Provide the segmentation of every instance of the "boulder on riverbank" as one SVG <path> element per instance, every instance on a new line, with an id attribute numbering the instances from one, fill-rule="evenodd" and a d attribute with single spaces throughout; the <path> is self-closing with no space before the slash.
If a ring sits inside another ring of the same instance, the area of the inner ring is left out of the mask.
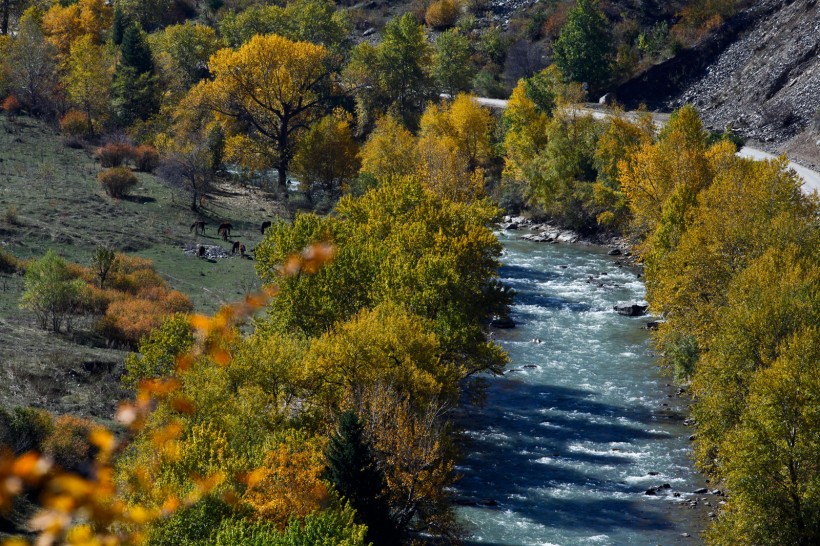
<path id="1" fill-rule="evenodd" d="M 634 317 L 641 316 L 645 315 L 648 309 L 648 305 L 634 304 L 628 304 L 616 305 L 612 308 L 619 314 L 625 316 L 630 316 Z"/>
<path id="2" fill-rule="evenodd" d="M 515 328 L 515 323 L 509 316 L 505 316 L 495 315 L 489 324 L 493 327 L 501 329 L 508 329 Z"/>

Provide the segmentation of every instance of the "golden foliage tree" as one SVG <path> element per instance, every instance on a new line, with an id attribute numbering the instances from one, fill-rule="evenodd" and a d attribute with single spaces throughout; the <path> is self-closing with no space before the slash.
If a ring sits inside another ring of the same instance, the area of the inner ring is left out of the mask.
<path id="1" fill-rule="evenodd" d="M 251 169 L 263 169 L 272 166 L 278 171 L 278 188 L 286 189 L 287 176 L 300 133 L 308 127 L 318 112 L 327 91 L 325 85 L 329 76 L 326 64 L 328 53 L 324 47 L 306 42 L 294 42 L 276 35 L 257 36 L 236 50 L 222 49 L 210 58 L 209 68 L 214 79 L 200 84 L 191 90 L 192 99 L 212 110 L 224 127 L 227 136 L 226 149 L 228 157 Z"/>

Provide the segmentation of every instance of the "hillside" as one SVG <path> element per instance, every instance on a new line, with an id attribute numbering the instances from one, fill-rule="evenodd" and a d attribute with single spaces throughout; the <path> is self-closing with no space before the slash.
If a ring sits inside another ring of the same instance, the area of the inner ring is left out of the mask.
<path id="1" fill-rule="evenodd" d="M 103 244 L 122 252 L 151 259 L 170 286 L 189 296 L 198 312 L 213 312 L 223 303 L 234 301 L 258 285 L 251 260 L 232 257 L 210 261 L 184 254 L 185 245 L 201 244 L 230 247 L 215 235 L 217 223 L 228 219 L 234 227 L 232 240 L 241 240 L 250 250 L 260 241 L 259 223 L 285 214 L 280 205 L 254 189 L 235 185 L 215 190 L 199 216 L 191 212 L 187 196 L 160 183 L 155 176 L 139 173 L 140 185 L 129 198 L 117 201 L 105 195 L 95 178 L 101 168 L 88 151 L 67 148 L 50 126 L 23 116 L 12 122 L 5 116 L 0 117 L 0 212 L 0 246 L 19 259 L 38 258 L 51 248 L 70 261 L 87 265 L 96 246 Z M 104 341 L 89 334 L 90 324 L 79 323 L 74 334 L 55 335 L 38 327 L 32 313 L 18 308 L 25 281 L 19 274 L 1 274 L 0 279 L 0 359 L 3 363 L 0 385 L 0 402 L 5 408 L 26 404 L 58 411 L 109 418 L 114 403 L 123 396 L 118 391 L 119 374 L 127 351 L 107 347 Z M 199 218 L 210 223 L 205 237 L 190 234 L 190 224 Z"/>
<path id="2" fill-rule="evenodd" d="M 619 98 L 631 104 L 642 102 L 664 109 L 673 109 L 690 102 L 697 107 L 709 127 L 720 131 L 730 126 L 737 133 L 772 152 L 787 152 L 795 158 L 816 166 L 820 160 L 820 147 L 816 144 L 820 100 L 820 8 L 815 0 L 765 0 L 738 14 L 708 39 L 670 59 L 653 67 L 618 90 Z"/>

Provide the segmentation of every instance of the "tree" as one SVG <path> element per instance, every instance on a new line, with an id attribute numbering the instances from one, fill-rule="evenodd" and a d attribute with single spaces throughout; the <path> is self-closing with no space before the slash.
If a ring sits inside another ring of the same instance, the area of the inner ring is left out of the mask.
<path id="1" fill-rule="evenodd" d="M 28 8 L 21 18 L 18 33 L 9 47 L 8 65 L 10 69 L 9 81 L 16 97 L 35 113 L 46 113 L 52 109 L 57 76 L 57 66 L 55 60 L 56 50 L 46 39 L 41 26 L 41 13 L 35 8 Z"/>
<path id="2" fill-rule="evenodd" d="M 356 97 L 360 124 L 364 125 L 386 113 L 397 116 L 409 127 L 414 127 L 426 101 L 433 98 L 431 77 L 427 74 L 431 52 L 422 27 L 415 20 L 410 12 L 401 17 L 392 19 L 385 27 L 383 42 L 375 47 L 367 43 L 360 44 L 353 50 L 350 63 L 345 67 L 344 78 Z"/>
<path id="3" fill-rule="evenodd" d="M 374 176 L 377 180 L 384 181 L 394 177 L 412 174 L 416 165 L 415 156 L 415 140 L 412 134 L 395 117 L 387 115 L 377 120 L 375 128 L 360 151 L 361 167 L 361 172 Z"/>
<path id="4" fill-rule="evenodd" d="M 820 542 L 820 474 L 817 469 L 820 464 L 820 368 L 820 332 L 815 325 L 798 331 L 783 343 L 782 353 L 771 366 L 754 374 L 750 379 L 749 393 L 738 427 L 726 436 L 721 449 L 726 483 L 731 492 L 725 511 L 707 535 L 711 543 L 720 546 L 743 543 L 775 546 L 782 544 L 808 546 Z"/>
<path id="5" fill-rule="evenodd" d="M 211 58 L 210 68 L 215 80 L 201 83 L 190 91 L 198 102 L 215 113 L 227 135 L 226 147 L 228 155 L 249 168 L 265 168 L 273 165 L 278 173 L 278 187 L 284 191 L 287 186 L 287 174 L 300 135 L 310 124 L 318 113 L 325 98 L 324 85 L 329 76 L 326 64 L 328 53 L 324 47 L 306 42 L 294 42 L 277 35 L 256 36 L 236 51 L 224 48 Z"/>
<path id="6" fill-rule="evenodd" d="M 337 109 L 332 115 L 324 117 L 310 128 L 300 144 L 293 161 L 294 171 L 303 189 L 310 194 L 319 191 L 332 195 L 336 194 L 354 178 L 359 169 L 358 148 L 353 138 L 351 127 L 352 117 L 349 113 Z"/>
<path id="7" fill-rule="evenodd" d="M 98 246 L 95 250 L 92 260 L 92 269 L 99 282 L 99 288 L 104 288 L 105 282 L 113 268 L 116 266 L 117 260 L 117 256 L 114 250 L 104 246 Z"/>
<path id="8" fill-rule="evenodd" d="M 154 60 L 141 27 L 134 22 L 125 30 L 120 48 L 121 52 L 120 62 L 117 67 L 113 84 L 113 106 L 115 117 L 120 124 L 127 126 L 138 120 L 145 120 L 158 111 L 160 97 L 156 78 L 153 73 L 154 67 Z"/>
<path id="9" fill-rule="evenodd" d="M 293 41 L 305 41 L 324 46 L 335 56 L 343 56 L 349 46 L 351 26 L 345 11 L 337 9 L 335 3 L 329 0 L 293 0 L 282 7 L 275 5 L 264 5 L 250 7 L 238 13 L 226 15 L 220 23 L 220 30 L 227 43 L 237 49 L 256 35 L 277 34 Z"/>
<path id="10" fill-rule="evenodd" d="M 209 76 L 208 63 L 211 56 L 220 48 L 221 42 L 213 28 L 200 24 L 188 23 L 169 26 L 164 29 L 149 36 L 148 40 L 161 77 L 166 86 L 177 96 L 181 96 L 192 86 Z"/>
<path id="11" fill-rule="evenodd" d="M 37 316 L 43 329 L 50 327 L 55 332 L 59 332 L 64 321 L 71 330 L 71 316 L 79 310 L 83 301 L 85 292 L 85 283 L 71 274 L 64 260 L 57 255 L 53 250 L 49 250 L 42 258 L 31 263 L 26 269 L 25 290 L 20 304 L 22 308 L 32 310 Z"/>
<path id="12" fill-rule="evenodd" d="M 114 69 L 114 63 L 104 47 L 95 44 L 91 35 L 85 34 L 71 45 L 71 52 L 67 62 L 67 72 L 64 79 L 66 90 L 71 101 L 85 113 L 87 119 L 89 135 L 95 132 L 94 123 L 105 119 L 109 108 Z"/>
<path id="13" fill-rule="evenodd" d="M 429 80 L 426 71 L 430 61 L 430 47 L 427 42 L 422 26 L 418 24 L 410 13 L 406 13 L 402 17 L 393 19 L 385 25 L 383 42 L 379 45 L 379 79 L 391 105 L 395 106 L 397 113 L 407 121 L 412 121 L 414 116 L 420 112 L 426 98 L 430 95 Z"/>
<path id="14" fill-rule="evenodd" d="M 595 0 L 577 0 L 577 5 L 569 13 L 567 22 L 553 46 L 555 61 L 565 80 L 588 83 L 592 89 L 598 89 L 606 83 L 610 73 L 610 39 L 607 20 L 605 16 L 598 8 Z"/>
<path id="15" fill-rule="evenodd" d="M 102 45 L 104 33 L 112 26 L 113 9 L 103 0 L 80 0 L 74 3 L 64 6 L 59 3 L 54 4 L 45 14 L 43 18 L 44 31 L 51 43 L 57 48 L 62 64 L 69 55 L 72 46 L 75 41 L 84 36 L 88 36 L 91 43 L 98 45 Z"/>
<path id="16" fill-rule="evenodd" d="M 471 48 L 469 38 L 459 33 L 458 29 L 451 29 L 440 34 L 435 43 L 435 50 L 432 56 L 430 70 L 431 75 L 441 91 L 453 97 L 460 92 L 469 90 L 475 73 L 475 69 L 471 57 Z"/>
<path id="17" fill-rule="evenodd" d="M 326 478 L 335 488 L 342 497 L 348 500 L 357 513 L 357 519 L 369 528 L 365 539 L 377 546 L 397 544 L 397 533 L 390 515 L 385 493 L 386 483 L 382 472 L 377 465 L 370 444 L 364 436 L 364 427 L 355 412 L 347 411 L 339 416 L 337 431 L 330 439 L 326 452 L 327 465 L 325 474 Z"/>
<path id="18" fill-rule="evenodd" d="M 221 166 L 224 150 L 224 134 L 222 129 L 213 119 L 209 112 L 204 112 L 195 105 L 184 101 L 174 113 L 174 122 L 168 132 L 158 135 L 155 141 L 156 147 L 164 156 L 158 172 L 159 176 L 171 185 L 182 187 L 191 195 L 191 210 L 197 211 L 203 198 L 210 189 L 217 171 Z"/>

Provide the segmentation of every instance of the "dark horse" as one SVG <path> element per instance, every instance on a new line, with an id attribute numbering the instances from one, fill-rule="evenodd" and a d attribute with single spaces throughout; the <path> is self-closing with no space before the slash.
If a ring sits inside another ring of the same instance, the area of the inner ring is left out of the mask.
<path id="1" fill-rule="evenodd" d="M 239 249 L 241 257 L 245 258 L 246 248 L 244 244 L 240 244 Z"/>
<path id="2" fill-rule="evenodd" d="M 231 254 L 234 255 L 240 250 L 241 243 L 239 241 L 235 241 L 234 243 L 233 241 L 232 247 Z"/>
<path id="3" fill-rule="evenodd" d="M 260 232 L 264 235 L 266 229 L 271 227 L 272 223 L 271 221 L 263 221 L 260 228 Z"/>
<path id="4" fill-rule="evenodd" d="M 190 231 L 193 232 L 196 228 L 196 233 L 204 235 L 205 231 L 205 226 L 208 224 L 204 221 L 195 221 L 191 226 Z"/>
<path id="5" fill-rule="evenodd" d="M 223 222 L 219 226 L 217 231 L 219 235 L 221 235 L 223 241 L 227 241 L 229 236 L 230 236 L 230 232 L 232 228 L 231 224 L 227 222 Z"/>

